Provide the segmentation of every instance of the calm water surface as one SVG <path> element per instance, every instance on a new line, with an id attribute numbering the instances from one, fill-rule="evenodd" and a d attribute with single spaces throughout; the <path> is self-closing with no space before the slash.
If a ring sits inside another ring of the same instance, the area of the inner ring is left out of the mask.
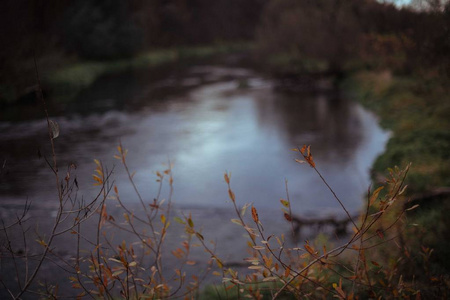
<path id="1" fill-rule="evenodd" d="M 95 167 L 93 159 L 98 158 L 110 169 L 124 201 L 134 204 L 138 201 L 126 179 L 122 165 L 112 157 L 120 140 L 128 150 L 129 168 L 136 172 L 135 180 L 146 200 L 155 198 L 157 188 L 155 172 L 163 169 L 169 160 L 173 163 L 174 187 L 173 201 L 178 207 L 197 208 L 217 208 L 230 207 L 223 175 L 225 171 L 231 172 L 232 186 L 240 203 L 252 202 L 258 207 L 269 212 L 280 207 L 279 198 L 286 198 L 285 179 L 289 182 L 289 194 L 296 214 L 339 214 L 340 208 L 315 172 L 308 166 L 295 163 L 296 154 L 290 149 L 298 145 L 311 144 L 317 167 L 351 212 L 357 212 L 362 207 L 362 198 L 369 185 L 369 170 L 374 160 L 384 149 L 388 136 L 377 124 L 375 116 L 358 105 L 332 94 L 316 95 L 282 93 L 275 90 L 271 81 L 245 69 L 202 66 L 180 73 L 167 75 L 162 79 L 148 71 L 123 74 L 103 78 L 79 96 L 75 104 L 59 110 L 57 116 L 51 118 L 60 124 L 60 136 L 55 140 L 60 169 L 65 171 L 67 164 L 73 162 L 77 164 L 76 174 L 80 189 L 78 193 L 86 199 L 93 197 L 97 191 L 91 176 Z M 50 157 L 45 119 L 0 123 L 0 158 L 4 166 L 0 183 L 0 205 L 4 208 L 16 206 L 28 199 L 42 207 L 53 207 L 57 203 L 53 177 L 44 159 L 38 157 L 38 148 L 43 155 Z"/>

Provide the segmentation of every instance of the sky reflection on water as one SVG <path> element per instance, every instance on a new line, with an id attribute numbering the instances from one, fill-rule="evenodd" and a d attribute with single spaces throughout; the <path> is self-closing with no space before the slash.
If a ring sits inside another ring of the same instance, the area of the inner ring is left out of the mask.
<path id="1" fill-rule="evenodd" d="M 297 145 L 311 144 L 317 167 L 351 212 L 356 212 L 362 205 L 362 198 L 369 185 L 369 169 L 377 155 L 383 151 L 389 134 L 380 129 L 374 116 L 358 105 L 332 94 L 315 95 L 282 93 L 274 90 L 271 81 L 261 78 L 248 70 L 211 67 L 196 68 L 178 82 L 182 85 L 198 86 L 175 94 L 156 93 L 140 75 L 138 83 L 128 78 L 129 87 L 119 94 L 110 89 L 101 93 L 101 85 L 85 91 L 80 106 L 71 111 L 85 111 L 89 103 L 99 108 L 88 113 L 74 113 L 54 118 L 60 124 L 61 135 L 56 141 L 61 167 L 73 161 L 79 166 L 76 171 L 81 193 L 87 199 L 96 193 L 91 176 L 94 169 L 93 158 L 100 159 L 111 170 L 115 164 L 114 176 L 124 201 L 133 202 L 137 201 L 118 161 L 112 158 L 120 140 L 129 151 L 128 159 L 130 168 L 136 172 L 135 180 L 147 200 L 151 201 L 156 194 L 155 171 L 164 169 L 163 164 L 170 160 L 174 165 L 174 202 L 181 207 L 228 207 L 227 189 L 222 177 L 225 171 L 231 172 L 232 186 L 240 203 L 250 202 L 269 211 L 280 206 L 279 199 L 286 197 L 284 179 L 289 181 L 289 190 L 294 212 L 301 214 L 340 214 L 339 205 L 312 169 L 294 162 L 296 155 L 291 149 Z M 2 123 L 0 154 L 9 162 L 9 172 L 0 185 L 2 206 L 25 197 L 43 204 L 56 198 L 50 171 L 36 154 L 38 147 L 45 154 L 49 154 L 45 139 L 46 123 L 42 120 L 12 124 Z M 152 84 L 160 87 L 175 80 L 169 78 Z M 243 79 L 246 87 L 241 89 Z"/>

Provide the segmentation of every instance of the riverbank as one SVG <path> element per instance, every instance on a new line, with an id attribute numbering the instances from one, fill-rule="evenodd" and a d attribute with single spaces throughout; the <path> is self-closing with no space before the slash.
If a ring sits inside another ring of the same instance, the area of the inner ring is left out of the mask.
<path id="1" fill-rule="evenodd" d="M 381 126 L 391 131 L 392 135 L 383 154 L 378 157 L 373 166 L 372 180 L 376 183 L 383 179 L 394 166 L 405 167 L 408 163 L 412 164 L 406 180 L 408 187 L 405 200 L 413 199 L 414 203 L 407 205 L 409 207 L 416 204 L 420 205 L 418 209 L 408 214 L 408 220 L 406 224 L 417 224 L 420 226 L 405 226 L 403 235 L 414 256 L 410 267 L 413 274 L 417 273 L 415 267 L 424 265 L 424 258 L 419 254 L 423 252 L 424 247 L 435 250 L 429 260 L 431 273 L 437 278 L 450 271 L 450 244 L 446 238 L 450 232 L 450 222 L 446 213 L 450 208 L 450 195 L 434 192 L 450 186 L 450 119 L 450 87 L 448 78 L 440 76 L 430 71 L 407 76 L 397 76 L 388 70 L 375 72 L 367 71 L 361 71 L 351 74 L 341 86 L 349 97 L 361 103 L 379 116 Z M 437 196 L 426 197 L 433 194 Z"/>
<path id="2" fill-rule="evenodd" d="M 450 87 L 447 79 L 431 75 L 419 75 L 406 77 L 394 76 L 389 70 L 380 72 L 362 72 L 354 73 L 342 86 L 349 96 L 376 113 L 380 118 L 381 126 L 392 131 L 393 135 L 388 144 L 385 153 L 378 158 L 374 165 L 374 172 L 379 173 L 386 172 L 387 168 L 397 165 L 404 166 L 411 162 L 413 166 L 407 180 L 411 193 L 420 193 L 430 191 L 436 188 L 450 186 L 450 122 L 448 118 L 450 114 Z"/>
<path id="3" fill-rule="evenodd" d="M 244 44 L 230 44 L 228 45 L 218 45 L 191 47 L 181 47 L 155 50 L 143 53 L 135 57 L 129 59 L 109 61 L 82 61 L 68 65 L 47 76 L 44 80 L 44 84 L 54 93 L 56 97 L 61 98 L 64 94 L 64 101 L 68 101 L 74 95 L 81 90 L 90 86 L 95 80 L 104 75 L 117 73 L 132 70 L 160 67 L 167 64 L 183 64 L 192 63 L 201 59 L 207 59 L 215 56 L 245 51 L 251 46 Z"/>
<path id="4" fill-rule="evenodd" d="M 101 76 L 110 75 L 132 70 L 140 70 L 148 68 L 159 68 L 165 65 L 170 66 L 175 64 L 180 65 L 191 64 L 203 60 L 211 59 L 220 56 L 248 52 L 252 47 L 250 43 L 231 43 L 227 44 L 223 44 L 200 46 L 182 46 L 170 48 L 162 48 L 144 52 L 131 58 L 118 60 L 90 61 L 70 58 L 60 54 L 57 59 L 41 58 L 37 60 L 38 70 L 40 74 L 42 87 L 46 96 L 50 96 L 55 102 L 69 102 L 73 100 L 80 91 L 89 87 Z M 28 82 L 28 87 L 17 90 L 24 83 L 18 83 L 18 87 L 14 87 L 12 83 L 0 85 L 1 96 L 0 97 L 0 106 L 7 106 L 32 103 L 37 101 L 34 94 L 37 87 L 35 79 L 24 80 Z M 31 60 L 23 63 L 20 67 L 23 71 L 22 77 L 27 78 L 32 74 L 34 79 L 34 64 Z M 28 67 L 22 66 L 26 64 Z"/>

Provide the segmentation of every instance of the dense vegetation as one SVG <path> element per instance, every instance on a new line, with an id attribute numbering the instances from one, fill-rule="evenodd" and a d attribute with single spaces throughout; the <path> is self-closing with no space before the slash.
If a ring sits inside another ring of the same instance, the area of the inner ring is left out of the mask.
<path id="1" fill-rule="evenodd" d="M 372 224 L 367 213 L 355 226 L 357 241 L 361 243 L 357 251 L 357 267 L 354 273 L 346 273 L 350 265 L 346 259 L 339 262 L 328 260 L 327 249 L 316 250 L 319 245 L 306 245 L 302 260 L 294 261 L 291 256 L 277 259 L 270 247 L 254 237 L 260 225 L 256 210 L 252 211 L 252 231 L 243 219 L 236 220 L 248 232 L 254 251 L 253 262 L 260 278 L 278 278 L 293 285 L 258 288 L 256 277 L 243 279 L 223 266 L 219 258 L 210 253 L 226 283 L 243 286 L 242 280 L 251 284 L 243 293 L 258 299 L 262 293 L 274 296 L 292 295 L 296 296 L 379 297 L 447 297 L 449 292 L 450 244 L 445 238 L 450 233 L 450 224 L 445 212 L 449 209 L 450 162 L 450 1 L 412 1 L 419 6 L 400 8 L 394 5 L 371 0 L 257 0 L 131 1 L 73 1 L 5 0 L 0 3 L 0 37 L 3 45 L 0 51 L 0 105 L 15 105 L 35 92 L 34 56 L 44 76 L 44 87 L 49 93 L 84 88 L 102 74 L 124 69 L 172 62 L 188 57 L 205 56 L 244 48 L 219 46 L 246 42 L 245 51 L 250 53 L 255 66 L 282 78 L 288 77 L 301 82 L 307 76 L 333 78 L 336 88 L 377 113 L 383 126 L 393 132 L 385 153 L 377 159 L 373 171 L 373 180 L 379 184 L 388 175 L 387 192 L 376 190 L 369 197 L 367 212 L 376 216 L 391 210 Z M 99 256 L 78 261 L 99 272 L 108 274 L 108 279 L 123 285 L 128 284 L 128 279 L 119 276 L 135 267 L 132 248 L 122 244 L 118 254 L 94 252 Z M 190 215 L 178 219 L 192 239 L 197 238 L 203 245 L 204 237 L 196 229 Z M 166 282 L 156 280 L 149 285 L 155 291 L 154 298 L 172 295 Z M 169 226 L 165 216 L 158 209 L 158 202 L 150 211 L 152 218 L 160 218 L 159 230 L 165 231 Z M 387 241 L 397 237 L 398 243 L 371 244 L 363 251 L 364 235 Z M 83 274 L 94 283 L 98 295 L 105 296 L 105 284 L 94 274 Z M 124 266 L 114 270 L 98 264 L 101 255 Z M 101 200 L 97 206 L 83 208 L 101 211 L 99 225 L 109 219 Z M 108 178 L 99 162 L 96 181 L 104 188 Z M 309 165 L 314 168 L 312 157 L 306 149 L 297 149 Z M 74 183 L 67 179 L 66 185 L 59 193 L 62 203 L 64 188 L 71 189 Z M 417 204 L 421 206 L 408 213 L 408 219 L 404 219 L 404 210 Z M 397 197 L 405 182 L 408 186 L 406 197 Z M 76 288 L 81 290 L 83 279 L 71 278 Z M 126 153 L 119 147 L 119 159 L 125 164 Z M 235 204 L 228 176 L 226 176 L 231 201 Z M 197 282 L 191 286 L 188 294 L 193 296 Z M 49 241 L 39 240 L 48 252 Z M 162 246 L 164 234 L 154 239 Z M 284 209 L 289 208 L 289 202 L 281 202 Z M 143 294 L 151 288 L 142 285 Z M 160 177 L 171 178 L 170 171 Z M 377 245 L 377 251 L 368 251 Z M 229 292 L 240 294 L 238 289 Z M 129 290 L 125 297 L 132 297 Z M 227 293 L 221 290 L 212 293 Z M 323 276 L 313 275 L 322 272 Z"/>

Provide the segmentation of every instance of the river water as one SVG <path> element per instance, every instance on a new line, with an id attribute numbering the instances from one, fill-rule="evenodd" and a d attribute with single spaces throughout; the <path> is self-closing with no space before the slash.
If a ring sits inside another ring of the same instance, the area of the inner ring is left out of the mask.
<path id="1" fill-rule="evenodd" d="M 69 163 L 78 166 L 71 177 L 76 176 L 79 188 L 78 199 L 92 200 L 99 191 L 92 177 L 95 167 L 94 159 L 100 160 L 105 167 L 113 172 L 111 178 L 118 187 L 122 201 L 134 211 L 139 212 L 139 201 L 119 161 L 114 158 L 119 142 L 128 150 L 127 160 L 130 171 L 135 172 L 134 180 L 145 201 L 150 203 L 158 191 L 156 172 L 165 170 L 170 160 L 174 179 L 173 207 L 179 216 L 190 213 L 206 239 L 216 239 L 217 254 L 228 262 L 241 261 L 246 252 L 246 242 L 241 236 L 242 229 L 229 221 L 234 215 L 223 176 L 224 172 L 231 172 L 231 182 L 238 204 L 253 203 L 266 227 L 267 235 L 289 232 L 290 226 L 283 218 L 279 199 L 287 197 L 285 183 L 287 179 L 293 213 L 300 216 L 344 216 L 343 210 L 312 168 L 294 161 L 299 155 L 290 149 L 305 144 L 310 144 L 317 167 L 352 215 L 363 207 L 363 198 L 370 184 L 369 173 L 374 159 L 383 151 L 389 135 L 379 127 L 375 116 L 358 105 L 334 93 L 291 93 L 278 91 L 273 80 L 247 69 L 212 66 L 198 66 L 159 74 L 154 70 L 126 72 L 101 78 L 69 104 L 49 104 L 51 119 L 59 124 L 61 135 L 54 140 L 60 173 L 64 174 Z M 0 179 L 0 215 L 8 224 L 28 200 L 32 203 L 28 224 L 38 232 L 49 233 L 58 205 L 54 176 L 45 159 L 51 160 L 46 123 L 38 106 L 22 110 L 28 114 L 14 121 L 0 120 L 0 157 L 2 164 Z M 71 295 L 75 292 L 65 276 L 53 277 L 61 269 L 50 263 L 45 263 L 39 276 L 40 281 L 58 282 L 64 294 Z M 53 252 L 67 262 L 75 256 L 74 235 L 66 234 L 55 239 Z M 167 249 L 176 249 L 184 230 L 175 224 L 167 240 Z M 22 247 L 20 229 L 9 233 L 17 250 Z M 166 268 L 173 270 L 178 262 L 167 251 Z M 202 262 L 208 259 L 202 251 L 192 254 L 193 261 Z M 14 266 L 5 261 L 2 274 L 14 272 Z M 131 239 L 127 232 L 117 232 L 118 242 Z M 30 243 L 27 254 L 41 251 L 38 244 Z M 122 215 L 113 204 L 107 207 L 117 218 Z M 161 198 L 167 197 L 169 191 L 165 181 Z M 189 274 L 198 274 L 199 268 L 194 265 Z M 14 279 L 8 277 L 7 285 L 15 286 Z M 95 225 L 87 223 L 87 236 Z M 35 240 L 34 231 L 29 230 L 30 241 Z M 6 291 L 0 291 L 0 296 L 6 296 Z"/>
<path id="2" fill-rule="evenodd" d="M 257 207 L 271 209 L 279 207 L 279 198 L 286 198 L 285 179 L 288 180 L 289 194 L 295 214 L 335 214 L 340 212 L 340 207 L 314 171 L 306 165 L 299 165 L 293 161 L 298 155 L 290 149 L 299 145 L 310 144 L 317 166 L 333 189 L 353 214 L 362 207 L 362 198 L 369 185 L 369 170 L 374 160 L 384 149 L 388 136 L 377 124 L 377 118 L 357 104 L 341 98 L 334 93 L 314 94 L 277 92 L 272 81 L 246 69 L 206 66 L 198 66 L 175 74 L 168 74 L 159 78 L 150 71 L 131 72 L 103 78 L 79 95 L 75 103 L 58 110 L 52 119 L 60 125 L 60 136 L 55 140 L 60 169 L 73 162 L 77 165 L 76 174 L 81 193 L 86 198 L 92 197 L 99 190 L 93 186 L 94 157 L 110 169 L 114 168 L 114 178 L 126 202 L 133 203 L 137 200 L 118 161 L 113 158 L 119 141 L 128 149 L 128 163 L 131 170 L 136 172 L 135 180 L 143 195 L 152 200 L 156 193 L 155 171 L 165 170 L 168 160 L 173 164 L 174 188 L 173 202 L 180 207 L 215 208 L 229 207 L 227 191 L 223 178 L 224 171 L 232 173 L 232 186 L 240 203 L 253 202 Z M 43 158 L 39 158 L 38 151 L 50 159 L 45 119 L 28 121 L 0 122 L 0 156 L 4 165 L 0 189 L 0 205 L 6 206 L 21 203 L 26 199 L 45 205 L 54 202 L 56 193 L 50 169 Z"/>

